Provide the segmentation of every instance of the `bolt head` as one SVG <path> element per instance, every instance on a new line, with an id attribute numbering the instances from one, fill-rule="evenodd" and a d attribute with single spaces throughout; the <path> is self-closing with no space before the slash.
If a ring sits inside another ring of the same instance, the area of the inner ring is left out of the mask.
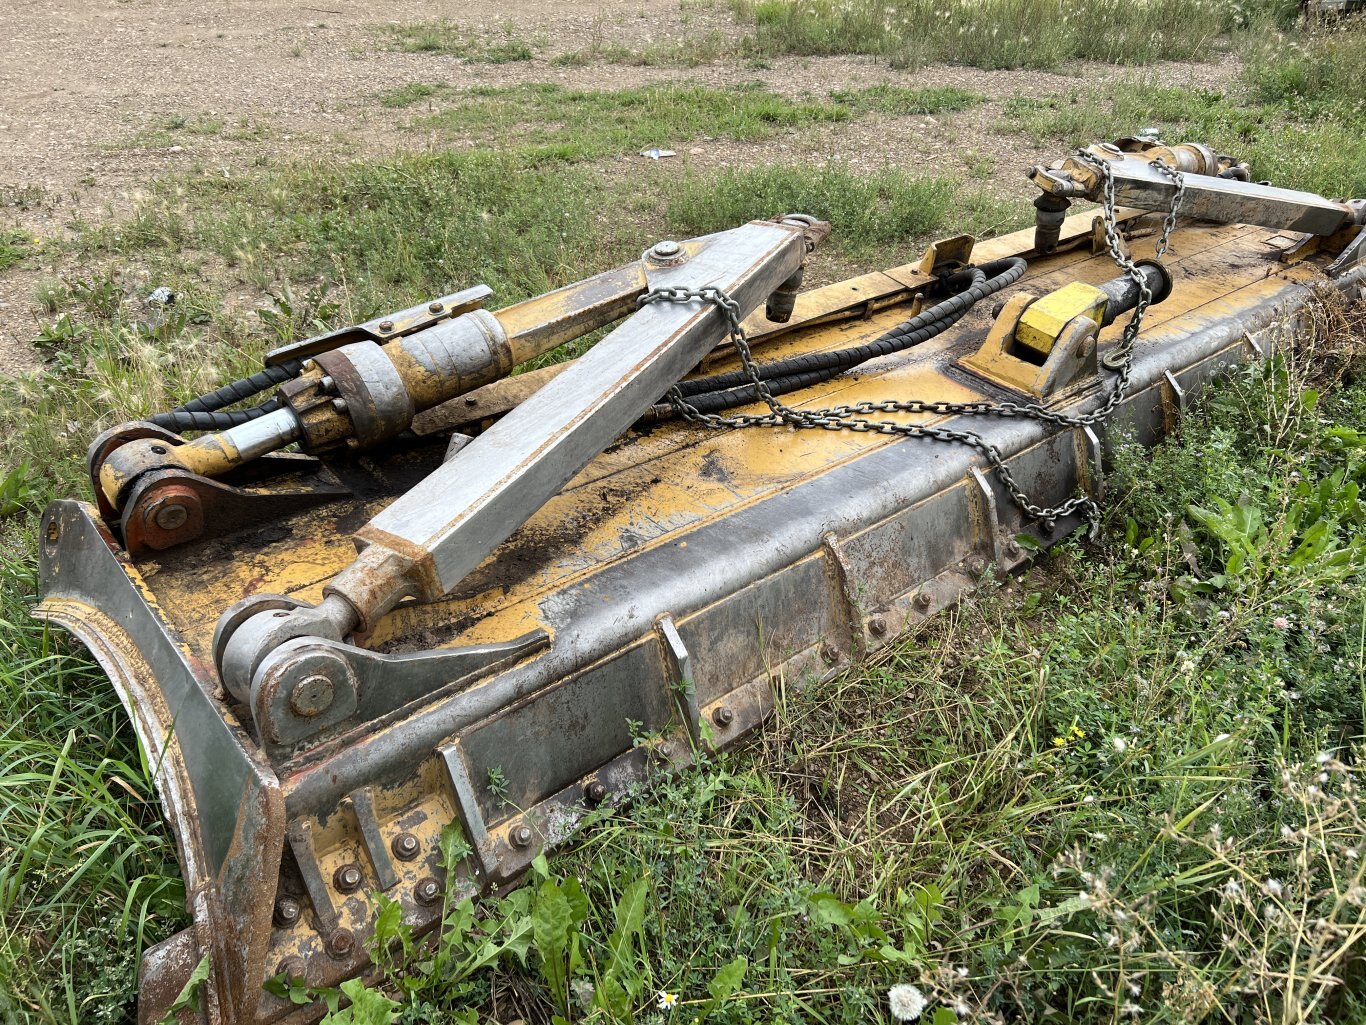
<path id="1" fill-rule="evenodd" d="M 346 399 L 342 398 L 335 398 L 331 400 L 332 408 L 339 413 L 346 413 L 350 409 Z"/>
<path id="2" fill-rule="evenodd" d="M 929 609 L 932 603 L 932 597 L 928 592 L 922 591 L 916 595 L 914 600 L 916 607 L 923 611 Z"/>
<path id="3" fill-rule="evenodd" d="M 665 259 L 673 258 L 679 255 L 682 250 L 678 242 L 671 240 L 662 240 L 654 245 L 651 251 L 652 256 Z"/>
<path id="4" fill-rule="evenodd" d="M 299 922 L 302 912 L 299 903 L 295 898 L 288 896 L 282 896 L 276 900 L 273 915 L 273 923 L 280 928 L 290 928 Z"/>
<path id="5" fill-rule="evenodd" d="M 1006 555 L 1013 558 L 1018 557 L 1021 553 L 1021 547 L 1015 540 L 1011 539 L 1006 542 L 1004 546 L 1004 550 Z"/>
<path id="6" fill-rule="evenodd" d="M 291 690 L 289 699 L 291 710 L 301 718 L 311 718 L 324 712 L 331 707 L 335 697 L 335 687 L 331 680 L 324 675 L 316 674 L 304 678 Z"/>
<path id="7" fill-rule="evenodd" d="M 713 722 L 720 727 L 728 727 L 734 722 L 734 711 L 728 706 L 718 706 L 712 713 Z"/>
<path id="8" fill-rule="evenodd" d="M 378 325 L 378 329 L 382 332 L 391 332 L 394 328 L 394 322 L 391 320 L 385 320 Z"/>
<path id="9" fill-rule="evenodd" d="M 329 375 L 325 375 L 319 379 L 319 387 L 325 393 L 330 394 L 334 393 L 336 386 L 334 378 Z"/>
<path id="10" fill-rule="evenodd" d="M 167 531 L 177 530 L 185 524 L 189 517 L 189 512 L 183 503 L 167 501 L 156 504 L 154 515 L 156 525 L 160 528 Z"/>
<path id="11" fill-rule="evenodd" d="M 411 860 L 416 857 L 420 850 L 420 843 L 417 837 L 411 833 L 404 832 L 397 835 L 391 843 L 391 849 L 395 857 L 404 861 Z"/>
<path id="12" fill-rule="evenodd" d="M 428 311 L 433 314 L 441 314 L 445 309 L 444 304 L 438 301 L 432 301 L 428 307 Z"/>
<path id="13" fill-rule="evenodd" d="M 528 847 L 531 843 L 533 839 L 533 832 L 529 826 L 524 825 L 514 828 L 511 834 L 511 841 L 516 847 L 523 848 Z"/>
<path id="14" fill-rule="evenodd" d="M 442 894 L 442 888 L 440 883 L 432 877 L 424 877 L 417 882 L 414 892 L 414 896 L 419 903 L 425 905 L 430 905 L 440 901 Z"/>
<path id="15" fill-rule="evenodd" d="M 880 636 L 886 633 L 887 627 L 884 618 L 880 616 L 874 616 L 869 620 L 868 629 L 872 634 Z"/>
<path id="16" fill-rule="evenodd" d="M 607 797 L 607 787 L 600 781 L 595 780 L 589 783 L 585 788 L 585 797 L 591 804 L 599 804 Z"/>
<path id="17" fill-rule="evenodd" d="M 333 879 L 335 888 L 341 892 L 346 893 L 353 892 L 359 888 L 363 880 L 363 875 L 358 865 L 354 864 L 341 865 L 335 872 Z"/>
<path id="18" fill-rule="evenodd" d="M 312 371 L 316 366 L 316 360 L 309 358 L 302 363 L 302 370 L 306 372 Z"/>
<path id="19" fill-rule="evenodd" d="M 972 559 L 968 566 L 970 573 L 975 576 L 981 575 L 986 570 L 986 562 L 982 558 L 978 557 Z"/>
<path id="20" fill-rule="evenodd" d="M 355 938 L 352 932 L 344 928 L 339 928 L 328 937 L 326 944 L 328 954 L 335 958 L 343 958 L 348 956 L 353 950 L 355 946 Z"/>
<path id="21" fill-rule="evenodd" d="M 827 641 L 821 645 L 820 652 L 822 658 L 828 663 L 832 663 L 838 660 L 839 656 L 839 649 L 832 643 Z"/>

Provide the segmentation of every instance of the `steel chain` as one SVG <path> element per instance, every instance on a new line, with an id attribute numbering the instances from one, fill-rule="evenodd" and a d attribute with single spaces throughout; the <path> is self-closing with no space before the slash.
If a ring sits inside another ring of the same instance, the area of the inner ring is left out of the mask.
<path id="1" fill-rule="evenodd" d="M 998 449 L 974 431 L 869 418 L 877 414 L 902 413 L 941 416 L 972 416 L 1021 417 L 1060 426 L 1085 427 L 1104 424 L 1127 393 L 1133 362 L 1134 346 L 1152 296 L 1143 271 L 1125 254 L 1116 219 L 1115 184 L 1107 162 L 1082 149 L 1077 155 L 1096 169 L 1102 181 L 1102 213 L 1109 256 L 1137 286 L 1139 299 L 1115 349 L 1116 384 L 1102 404 L 1090 413 L 1077 415 L 1060 414 L 1037 404 L 903 400 L 866 401 L 816 410 L 799 410 L 778 401 L 761 377 L 741 322 L 739 304 L 720 288 L 656 288 L 638 299 L 638 307 L 657 302 L 681 303 L 698 301 L 715 305 L 726 317 L 729 336 L 759 399 L 770 409 L 770 413 L 726 416 L 704 413 L 688 403 L 675 385 L 666 396 L 677 415 L 685 421 L 717 429 L 784 426 L 914 437 L 968 445 L 982 454 L 1017 506 L 1051 533 L 1057 519 L 1082 510 L 1095 528 L 1100 510 L 1092 498 L 1079 495 L 1051 508 L 1036 505 L 1018 483 Z M 1155 251 L 1159 260 L 1166 252 L 1184 195 L 1184 176 L 1156 159 L 1150 163 L 1169 177 L 1176 187 Z"/>

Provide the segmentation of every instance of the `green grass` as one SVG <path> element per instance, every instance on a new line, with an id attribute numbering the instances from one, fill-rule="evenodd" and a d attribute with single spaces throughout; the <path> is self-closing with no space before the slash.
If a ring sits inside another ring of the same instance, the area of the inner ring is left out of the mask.
<path id="1" fill-rule="evenodd" d="M 1142 4 L 1115 0 L 1080 0 L 1066 4 L 1049 0 L 805 0 L 731 0 L 738 18 L 754 26 L 753 48 L 757 53 L 816 55 L 859 53 L 885 57 L 896 67 L 918 67 L 931 62 L 961 63 L 986 68 L 1055 68 L 1069 60 L 1089 60 L 1120 64 L 1143 64 L 1163 60 L 1206 60 L 1217 54 L 1225 34 L 1291 18 L 1295 5 L 1276 1 L 1239 5 L 1202 0 L 1146 0 Z"/>
<path id="2" fill-rule="evenodd" d="M 142 148 L 163 148 L 200 139 L 220 139 L 237 142 L 261 141 L 269 134 L 269 129 L 262 121 L 242 115 L 231 124 L 213 115 L 201 113 L 193 115 L 174 115 L 158 119 L 135 132 L 124 146 Z"/>
<path id="3" fill-rule="evenodd" d="M 173 844 L 162 823 L 152 780 L 124 714 L 106 679 L 72 643 L 49 635 L 28 617 L 35 584 L 32 565 L 34 517 L 31 513 L 3 529 L 4 562 L 0 577 L 0 640 L 4 653 L 0 679 L 0 944 L 0 1018 L 8 1022 L 37 1021 L 119 1023 L 131 1020 L 139 949 L 168 935 L 185 923 L 184 893 Z"/>
<path id="4" fill-rule="evenodd" d="M 909 87 L 890 85 L 880 85 L 857 90 L 837 90 L 831 92 L 831 99 L 848 106 L 855 111 L 864 112 L 870 111 L 893 115 L 931 115 L 961 111 L 986 101 L 986 97 L 979 93 L 957 87 Z"/>
<path id="5" fill-rule="evenodd" d="M 572 90 L 550 84 L 474 88 L 463 93 L 447 109 L 416 119 L 415 128 L 441 130 L 453 137 L 472 137 L 483 143 L 511 145 L 542 159 L 579 161 L 632 154 L 650 145 L 676 147 L 703 134 L 743 141 L 764 140 L 784 131 L 850 119 L 851 109 L 838 103 L 790 100 L 775 94 L 759 83 L 718 90 L 690 83 L 665 83 L 614 91 Z"/>
<path id="6" fill-rule="evenodd" d="M 18 264 L 29 255 L 33 240 L 24 232 L 17 229 L 0 230 L 0 273 Z"/>
<path id="7" fill-rule="evenodd" d="M 531 43 L 515 35 L 511 27 L 507 27 L 501 34 L 471 31 L 452 21 L 444 20 L 384 25 L 379 30 L 382 41 L 387 48 L 410 53 L 432 53 L 459 57 L 471 63 L 500 64 L 532 60 L 535 52 Z"/>
<path id="8" fill-rule="evenodd" d="M 386 108 L 395 109 L 405 108 L 440 95 L 447 91 L 448 87 L 443 84 L 434 84 L 414 82 L 380 93 L 377 98 L 379 103 Z"/>
<path id="9" fill-rule="evenodd" d="M 596 63 L 644 67 L 677 67 L 692 68 L 726 59 L 744 58 L 749 50 L 745 37 L 714 31 L 651 43 L 641 47 L 632 47 L 596 38 L 588 47 L 558 53 L 549 61 L 555 67 L 584 67 Z"/>
<path id="10" fill-rule="evenodd" d="M 774 210 L 812 212 L 838 226 L 840 248 L 854 256 L 869 256 L 911 239 L 919 240 L 948 226 L 955 213 L 969 215 L 961 230 L 979 229 L 983 235 L 1018 226 L 997 204 L 983 203 L 980 211 L 956 209 L 956 183 L 945 177 L 923 177 L 891 167 L 872 175 L 855 173 L 840 166 L 809 167 L 780 165 L 768 165 L 740 170 L 724 170 L 715 175 L 689 175 L 672 189 L 667 201 L 667 220 L 684 234 L 695 235 L 717 231 L 751 219 L 771 217 Z M 902 251 L 900 263 L 908 261 L 915 254 Z"/>

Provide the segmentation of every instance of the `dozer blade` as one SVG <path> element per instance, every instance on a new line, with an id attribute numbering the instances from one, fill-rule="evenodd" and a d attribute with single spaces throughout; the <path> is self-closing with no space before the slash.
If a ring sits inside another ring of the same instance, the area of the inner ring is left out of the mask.
<path id="1" fill-rule="evenodd" d="M 444 462 L 448 438 L 440 432 L 381 448 L 365 460 L 325 460 L 350 496 L 132 559 L 89 503 L 55 502 L 43 520 L 41 616 L 74 632 L 109 673 L 146 748 L 179 849 L 194 925 L 144 955 L 140 1020 L 156 1022 L 205 952 L 213 954 L 204 1019 L 239 1025 L 316 1020 L 319 1007 L 297 1008 L 262 989 L 281 970 L 321 987 L 367 973 L 374 891 L 385 892 L 418 931 L 436 926 L 444 890 L 466 895 L 518 880 L 537 853 L 565 842 L 590 808 L 614 803 L 647 774 L 686 766 L 699 748 L 732 746 L 769 715 L 775 679 L 825 678 L 916 627 L 992 571 L 1007 572 L 1029 557 L 1015 539 L 1026 533 L 1047 546 L 1079 525 L 1075 514 L 1046 524 L 1026 517 L 974 448 L 919 438 L 783 427 L 709 429 L 676 420 L 626 432 L 439 601 L 399 603 L 363 639 L 374 688 L 396 680 L 387 700 L 308 745 L 265 744 L 215 670 L 214 633 L 223 611 L 258 593 L 317 606 L 327 583 L 356 559 L 352 534 Z M 1287 264 L 1267 228 L 1204 225 L 1178 228 L 1170 240 L 1171 297 L 1146 312 L 1128 394 L 1106 428 L 1059 427 L 1027 418 L 902 416 L 975 430 L 1000 452 L 1015 479 L 1041 506 L 1103 491 L 1105 445 L 1122 430 L 1150 444 L 1175 426 L 1186 401 L 1227 366 L 1270 355 L 1316 287 L 1361 290 L 1360 264 L 1326 275 L 1327 253 Z M 799 409 L 890 399 L 1021 401 L 1023 396 L 969 368 L 992 325 L 974 313 L 932 341 L 784 398 Z M 792 320 L 763 343 L 763 358 L 846 346 L 876 337 L 906 313 L 878 301 L 931 279 L 912 264 L 799 295 Z M 974 262 L 1030 254 L 1030 269 L 1016 288 L 1040 296 L 1076 282 L 1100 284 L 1116 274 L 1109 255 L 1092 255 L 1090 214 L 1067 219 L 1057 254 L 1033 259 L 1031 231 L 977 244 Z M 1049 397 L 1050 408 L 1074 414 L 1098 407 L 1114 378 L 1103 370 Z M 473 851 L 450 880 L 438 868 L 438 835 L 455 822 Z M 1101 366 L 1123 327 L 1119 321 L 1099 331 Z M 1152 235 L 1132 239 L 1134 257 L 1152 256 Z"/>

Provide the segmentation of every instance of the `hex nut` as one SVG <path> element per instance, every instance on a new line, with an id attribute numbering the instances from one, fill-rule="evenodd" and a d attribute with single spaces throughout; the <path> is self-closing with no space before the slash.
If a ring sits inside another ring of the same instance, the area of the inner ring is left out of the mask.
<path id="1" fill-rule="evenodd" d="M 605 784 L 600 781 L 596 780 L 589 783 L 585 788 L 585 797 L 587 801 L 595 805 L 601 803 L 607 796 L 607 788 Z"/>
<path id="2" fill-rule="evenodd" d="M 445 308 L 443 303 L 437 301 L 433 301 L 428 306 L 428 311 L 433 314 L 439 314 L 443 312 Z"/>
<path id="3" fill-rule="evenodd" d="M 651 255 L 660 258 L 669 259 L 678 256 L 681 251 L 681 247 L 678 242 L 671 240 L 662 240 L 655 244 L 651 250 Z"/>
<path id="4" fill-rule="evenodd" d="M 713 712 L 712 716 L 713 722 L 718 726 L 723 727 L 728 727 L 734 722 L 734 711 L 728 706 L 718 706 Z"/>
<path id="5" fill-rule="evenodd" d="M 379 323 L 378 328 L 381 332 L 391 332 L 394 328 L 394 322 L 391 320 L 386 320 Z"/>
<path id="6" fill-rule="evenodd" d="M 338 959 L 347 957 L 353 950 L 355 946 L 355 936 L 350 930 L 343 928 L 338 928 L 327 938 L 326 945 L 327 953 L 331 956 Z"/>
<path id="7" fill-rule="evenodd" d="M 914 602 L 917 608 L 923 611 L 929 609 L 932 603 L 932 597 L 927 591 L 920 591 L 915 597 Z"/>
<path id="8" fill-rule="evenodd" d="M 976 557 L 969 561 L 968 568 L 972 576 L 980 576 L 985 570 L 987 565 L 984 559 Z"/>
<path id="9" fill-rule="evenodd" d="M 281 896 L 275 903 L 273 914 L 273 924 L 279 928 L 291 928 L 301 920 L 302 910 L 299 903 L 295 898 L 288 896 Z"/>
<path id="10" fill-rule="evenodd" d="M 353 863 L 340 866 L 334 873 L 333 880 L 335 888 L 342 893 L 351 893 L 359 888 L 363 880 L 363 875 L 359 866 Z"/>
<path id="11" fill-rule="evenodd" d="M 526 825 L 521 825 L 512 830 L 510 837 L 512 844 L 519 848 L 527 848 L 532 842 L 533 838 L 533 833 L 530 827 Z"/>
<path id="12" fill-rule="evenodd" d="M 392 854 L 399 860 L 406 861 L 414 859 L 420 851 L 420 842 L 414 834 L 407 832 L 403 832 L 396 835 L 391 843 Z"/>
<path id="13" fill-rule="evenodd" d="M 442 886 L 434 877 L 424 877 L 415 884 L 414 896 L 419 903 L 425 905 L 431 905 L 438 902 L 442 895 Z"/>
<path id="14" fill-rule="evenodd" d="M 827 641 L 821 645 L 820 654 L 824 661 L 828 663 L 833 663 L 837 661 L 840 654 L 838 648 L 831 642 Z"/>
<path id="15" fill-rule="evenodd" d="M 886 633 L 887 627 L 885 619 L 881 616 L 873 616 L 868 623 L 868 628 L 871 633 L 875 635 L 880 636 Z"/>

